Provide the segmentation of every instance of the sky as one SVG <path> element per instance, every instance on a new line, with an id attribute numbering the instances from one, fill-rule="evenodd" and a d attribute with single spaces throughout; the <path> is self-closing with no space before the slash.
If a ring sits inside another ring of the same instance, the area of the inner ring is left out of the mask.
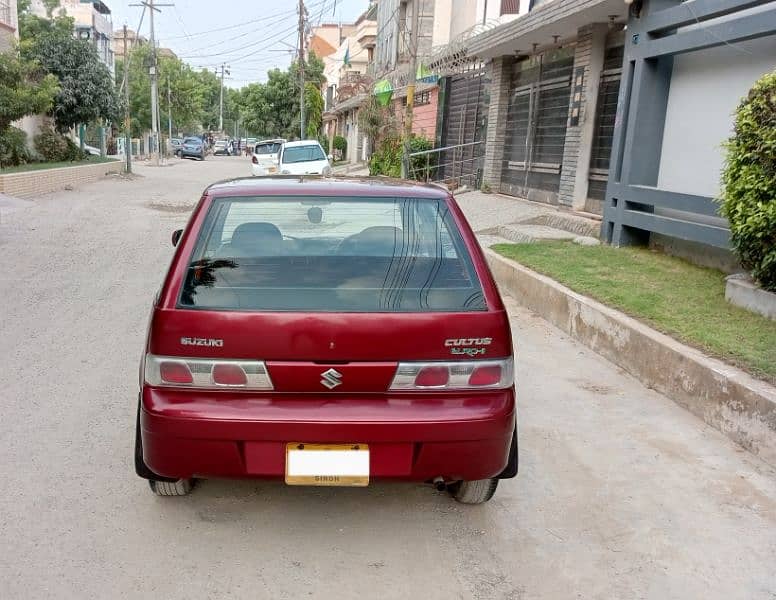
<path id="1" fill-rule="evenodd" d="M 266 81 L 266 71 L 276 67 L 283 69 L 291 63 L 298 40 L 297 23 L 298 0 L 154 0 L 160 4 L 175 4 L 171 7 L 161 7 L 155 18 L 156 35 L 160 46 L 170 48 L 182 59 L 194 67 L 214 69 L 224 63 L 230 66 L 231 76 L 225 79 L 226 86 L 238 88 L 252 82 Z M 311 24 L 352 22 L 368 7 L 368 0 L 305 0 Z M 104 0 L 112 12 L 114 29 L 120 29 L 125 23 L 129 29 L 137 30 L 143 8 L 132 6 L 140 0 Z M 141 35 L 149 37 L 149 20 L 147 10 L 141 28 Z"/>

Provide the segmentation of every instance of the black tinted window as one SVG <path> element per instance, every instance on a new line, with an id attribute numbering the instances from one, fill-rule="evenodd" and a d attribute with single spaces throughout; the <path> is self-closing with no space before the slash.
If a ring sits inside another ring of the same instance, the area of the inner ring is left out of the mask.
<path id="1" fill-rule="evenodd" d="M 180 297 L 180 303 L 183 307 L 280 311 L 404 312 L 485 310 L 481 288 L 466 250 L 445 202 L 431 199 L 285 198 L 226 198 L 214 201 L 199 235 Z"/>

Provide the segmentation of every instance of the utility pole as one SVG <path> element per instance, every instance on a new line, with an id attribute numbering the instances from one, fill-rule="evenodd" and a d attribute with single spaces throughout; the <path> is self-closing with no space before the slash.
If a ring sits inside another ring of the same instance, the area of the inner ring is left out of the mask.
<path id="1" fill-rule="evenodd" d="M 162 12 L 158 7 L 170 7 L 175 5 L 170 3 L 164 4 L 156 4 L 154 0 L 143 0 L 140 4 L 130 5 L 133 6 L 144 6 L 150 9 L 150 30 L 151 64 L 149 70 L 151 81 L 152 142 L 152 157 L 155 165 L 159 167 L 159 135 L 160 127 L 158 94 L 158 70 L 154 20 L 155 12 Z"/>
<path id="2" fill-rule="evenodd" d="M 411 175 L 410 160 L 409 156 L 411 149 L 410 140 L 412 133 L 413 115 L 417 68 L 417 58 L 419 42 L 419 12 L 421 4 L 420 0 L 413 0 L 412 21 L 410 44 L 410 54 L 409 75 L 407 89 L 405 124 L 404 154 L 402 164 L 402 177 L 407 178 Z"/>
<path id="3" fill-rule="evenodd" d="M 132 173 L 132 156 L 131 133 L 130 101 L 129 90 L 129 58 L 127 44 L 127 27 L 125 23 L 123 27 L 123 48 L 124 52 L 123 73 L 123 80 L 125 107 L 125 118 L 124 120 L 125 134 L 126 173 Z"/>
<path id="4" fill-rule="evenodd" d="M 303 0 L 299 0 L 299 21 L 298 25 L 299 35 L 299 65 L 300 91 L 300 140 L 305 139 L 305 59 L 304 37 L 305 29 L 305 9 Z"/>
<path id="5" fill-rule="evenodd" d="M 172 121 L 171 98 L 171 86 L 169 76 L 168 79 L 168 87 L 167 91 L 168 109 L 168 143 L 171 144 L 172 136 Z"/>
<path id="6" fill-rule="evenodd" d="M 220 89 L 220 97 L 219 120 L 219 132 L 223 134 L 223 109 L 224 87 L 224 74 L 230 75 L 230 66 L 223 63 L 220 66 L 220 78 L 221 82 Z M 215 72 L 218 73 L 218 67 Z"/>

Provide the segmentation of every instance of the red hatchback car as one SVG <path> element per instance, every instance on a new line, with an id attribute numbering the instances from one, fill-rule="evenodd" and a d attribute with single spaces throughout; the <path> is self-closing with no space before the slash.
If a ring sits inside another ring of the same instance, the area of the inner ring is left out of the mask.
<path id="1" fill-rule="evenodd" d="M 438 187 L 383 179 L 267 178 L 234 179 L 207 188 L 184 230 L 173 233 L 174 258 L 153 307 L 141 369 L 136 435 L 136 470 L 159 496 L 188 494 L 196 477 L 282 477 L 290 485 L 366 485 L 374 479 L 429 481 L 464 503 L 481 503 L 493 497 L 499 479 L 515 477 L 518 465 L 513 353 L 508 317 L 476 238 L 450 193 Z"/>

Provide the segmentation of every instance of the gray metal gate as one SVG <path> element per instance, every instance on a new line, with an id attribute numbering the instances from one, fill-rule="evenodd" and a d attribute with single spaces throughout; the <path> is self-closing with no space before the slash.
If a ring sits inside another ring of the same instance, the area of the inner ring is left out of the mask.
<path id="1" fill-rule="evenodd" d="M 574 49 L 573 47 L 553 50 L 517 61 L 513 68 L 509 108 L 507 118 L 501 191 L 515 195 L 552 203 L 557 202 L 568 117 L 574 58 Z"/>
<path id="2" fill-rule="evenodd" d="M 440 146 L 449 149 L 439 153 L 439 167 L 435 180 L 454 181 L 459 185 L 478 187 L 484 153 L 484 144 L 478 142 L 484 141 L 487 124 L 487 84 L 486 71 L 480 64 L 470 66 L 470 70 L 444 78 L 441 132 L 439 138 Z"/>

